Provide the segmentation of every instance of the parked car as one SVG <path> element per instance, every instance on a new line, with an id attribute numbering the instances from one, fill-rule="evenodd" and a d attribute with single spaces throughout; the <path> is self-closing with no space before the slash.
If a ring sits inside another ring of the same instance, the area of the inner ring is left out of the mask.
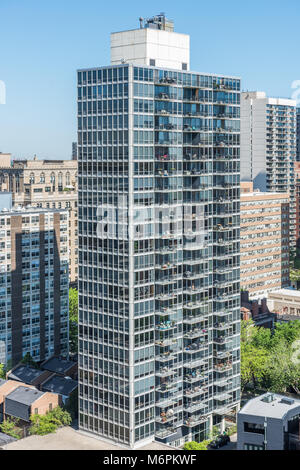
<path id="1" fill-rule="evenodd" d="M 223 435 L 218 435 L 208 446 L 208 448 L 213 449 L 217 449 L 226 445 L 230 442 L 230 437 L 226 434 L 221 434 Z"/>

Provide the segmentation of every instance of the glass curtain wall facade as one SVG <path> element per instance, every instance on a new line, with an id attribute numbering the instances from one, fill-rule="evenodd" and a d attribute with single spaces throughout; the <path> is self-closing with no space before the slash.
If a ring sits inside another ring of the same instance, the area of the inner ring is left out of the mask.
<path id="1" fill-rule="evenodd" d="M 240 101 L 240 79 L 127 65 L 121 65 L 78 72 L 79 310 L 79 420 L 81 429 L 134 447 L 146 439 L 175 444 L 194 439 L 199 441 L 206 438 L 210 428 L 239 403 L 240 391 L 239 367 L 240 301 L 239 265 Z"/>

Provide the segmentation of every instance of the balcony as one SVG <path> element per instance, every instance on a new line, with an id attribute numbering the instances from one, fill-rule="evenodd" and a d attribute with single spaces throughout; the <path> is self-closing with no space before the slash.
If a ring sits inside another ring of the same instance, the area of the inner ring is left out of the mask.
<path id="1" fill-rule="evenodd" d="M 180 378 L 174 378 L 174 380 L 167 383 L 164 383 L 157 387 L 156 386 L 156 391 L 165 394 L 163 393 L 168 393 L 173 390 L 176 389 L 178 384 L 181 380 Z"/>
<path id="2" fill-rule="evenodd" d="M 169 409 L 167 412 L 163 411 L 161 412 L 159 416 L 156 417 L 156 422 L 164 424 L 164 423 L 169 424 L 173 422 L 173 421 L 177 419 L 177 417 L 173 409 Z M 181 406 L 181 410 L 176 410 L 176 412 L 178 412 L 182 410 L 182 408 Z"/>
<path id="3" fill-rule="evenodd" d="M 168 377 L 169 377 L 175 374 L 177 374 L 179 365 L 178 364 L 177 368 L 172 368 L 174 369 L 165 366 L 165 367 L 160 368 L 155 374 L 157 377 L 163 377 L 161 378 Z"/>
<path id="4" fill-rule="evenodd" d="M 155 403 L 155 406 L 159 408 L 163 408 L 164 409 L 169 407 L 170 406 L 176 406 L 179 399 L 180 398 L 182 398 L 182 394 L 176 394 L 168 398 L 164 398 L 161 400 Z"/>
<path id="5" fill-rule="evenodd" d="M 209 299 L 206 299 L 202 301 L 198 301 L 190 302 L 192 301 L 187 302 L 182 306 L 186 309 L 188 309 L 193 310 L 197 308 L 198 309 L 202 307 L 207 307 L 207 300 Z"/>
<path id="6" fill-rule="evenodd" d="M 184 335 L 184 338 L 189 339 L 193 339 L 202 337 L 203 338 L 202 341 L 204 341 L 208 333 L 208 331 L 207 329 L 195 328 L 188 332 L 187 331 Z"/>
<path id="7" fill-rule="evenodd" d="M 223 373 L 228 371 L 232 369 L 232 362 L 230 361 L 225 362 L 227 363 L 217 364 L 215 365 L 213 369 L 217 372 L 219 373 Z"/>
<path id="8" fill-rule="evenodd" d="M 208 312 L 205 313 L 201 312 L 200 314 L 200 312 L 196 315 L 191 315 L 187 317 L 183 318 L 183 323 L 186 324 L 191 325 L 200 323 L 204 321 L 207 321 L 209 317 Z"/>
<path id="9" fill-rule="evenodd" d="M 224 335 L 224 336 L 216 338 L 213 338 L 213 342 L 217 344 L 218 345 L 223 345 L 232 341 L 232 335 Z"/>
<path id="10" fill-rule="evenodd" d="M 157 430 L 155 433 L 155 435 L 157 438 L 164 439 L 169 437 L 175 434 L 177 434 L 177 429 L 173 427 L 165 427 L 167 428 Z"/>
<path id="11" fill-rule="evenodd" d="M 169 321 L 162 322 L 158 325 L 156 326 L 156 330 L 163 331 L 169 331 L 169 330 L 177 328 L 178 323 L 174 322 L 176 321 L 171 321 L 167 320 Z"/>
<path id="12" fill-rule="evenodd" d="M 189 354 L 193 354 L 204 350 L 207 349 L 208 345 L 207 342 L 200 343 L 200 342 L 198 343 L 193 343 L 190 345 L 184 348 L 184 353 Z"/>
<path id="13" fill-rule="evenodd" d="M 198 402 L 188 405 L 184 406 L 184 411 L 188 413 L 193 413 L 197 411 L 206 409 L 207 405 L 202 402 Z"/>
<path id="14" fill-rule="evenodd" d="M 158 362 L 167 363 L 165 362 L 173 361 L 177 359 L 177 352 L 180 352 L 178 351 L 176 352 L 167 352 L 164 354 L 158 355 L 160 356 L 155 356 L 155 360 Z"/>
<path id="15" fill-rule="evenodd" d="M 198 425 L 206 421 L 207 419 L 207 417 L 203 416 L 193 416 L 193 415 L 188 418 L 189 419 L 184 420 L 184 425 L 189 427 L 193 427 Z"/>
<path id="16" fill-rule="evenodd" d="M 190 384 L 200 381 L 203 383 L 201 384 L 207 383 L 207 373 L 203 371 L 200 369 L 196 370 L 194 370 L 191 372 L 184 375 L 183 381 Z"/>
<path id="17" fill-rule="evenodd" d="M 206 387 L 201 387 L 197 386 L 199 387 L 194 387 L 187 389 L 184 390 L 184 395 L 189 398 L 193 398 L 197 396 L 202 395 L 208 392 L 210 388 Z"/>
<path id="18" fill-rule="evenodd" d="M 214 329 L 219 330 L 217 331 L 221 331 L 231 328 L 232 326 L 231 322 L 218 322 L 213 325 Z"/>

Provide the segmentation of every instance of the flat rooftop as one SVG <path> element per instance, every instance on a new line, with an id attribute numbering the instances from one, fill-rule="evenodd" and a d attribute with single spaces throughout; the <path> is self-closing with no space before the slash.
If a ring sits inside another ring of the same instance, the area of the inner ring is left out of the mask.
<path id="1" fill-rule="evenodd" d="M 256 397 L 248 401 L 248 403 L 239 411 L 239 415 L 243 414 L 264 417 L 275 418 L 279 419 L 284 417 L 286 413 L 294 409 L 296 410 L 298 408 L 300 413 L 300 400 L 295 399 L 287 397 L 282 395 L 270 393 L 266 393 L 258 397 Z M 272 401 L 268 402 L 264 400 L 267 396 L 272 396 Z M 289 403 L 282 400 L 287 400 L 291 402 Z"/>
<path id="2" fill-rule="evenodd" d="M 20 386 L 5 397 L 9 399 L 29 406 L 33 403 L 39 398 L 44 395 L 45 392 L 42 392 L 38 390 L 33 388 L 29 388 L 22 386 Z"/>
<path id="3" fill-rule="evenodd" d="M 273 292 L 269 292 L 268 294 L 268 298 L 271 294 L 271 296 L 275 295 L 288 296 L 299 297 L 300 299 L 300 291 L 292 289 L 280 289 L 278 290 Z"/>
<path id="4" fill-rule="evenodd" d="M 110 64 L 103 66 L 89 67 L 77 69 L 77 72 L 91 71 L 95 71 L 100 70 L 111 68 L 116 68 L 128 66 L 140 68 L 146 68 L 150 70 L 160 70 L 174 73 L 175 72 L 179 73 L 184 74 L 213 77 L 214 78 L 223 78 L 228 79 L 241 80 L 241 76 L 231 75 L 227 75 L 215 73 L 200 72 L 188 70 L 181 70 L 173 69 L 165 67 L 150 66 L 142 64 L 133 64 L 129 62 L 124 64 L 113 64 L 115 65 Z"/>
<path id="5" fill-rule="evenodd" d="M 52 376 L 54 377 L 50 377 L 47 381 L 43 383 L 42 388 L 45 391 L 60 394 L 64 396 L 69 396 L 78 386 L 78 385 L 77 381 L 73 380 L 72 379 L 59 376 Z"/>
<path id="6" fill-rule="evenodd" d="M 269 192 L 264 192 L 253 190 L 255 191 L 247 192 L 241 192 L 240 196 L 243 197 L 262 197 L 277 197 L 278 199 L 282 199 L 287 197 L 289 196 L 288 193 Z"/>
<path id="7" fill-rule="evenodd" d="M 45 370 L 62 374 L 64 374 L 72 367 L 77 364 L 75 362 L 68 360 L 56 357 L 52 357 L 44 362 L 41 366 L 42 369 Z"/>
<path id="8" fill-rule="evenodd" d="M 10 436 L 0 432 L 0 447 L 4 445 L 8 444 L 12 442 L 16 442 L 14 441 L 18 440 Z"/>
<path id="9" fill-rule="evenodd" d="M 6 445 L 1 447 L 4 450 L 80 450 L 101 450 L 99 451 L 112 450 L 125 451 L 130 449 L 116 444 L 108 443 L 101 439 L 95 438 L 91 436 L 83 434 L 71 427 L 65 427 L 58 429 L 56 433 L 50 434 L 43 436 L 31 436 Z M 174 449 L 172 447 L 156 442 L 152 442 L 138 449 L 144 451 L 158 450 L 165 451 Z"/>
<path id="10" fill-rule="evenodd" d="M 19 365 L 21 366 L 16 367 L 13 371 L 9 373 L 8 377 L 9 379 L 18 381 L 23 382 L 27 384 L 33 384 L 34 381 L 42 375 L 44 374 L 44 371 L 39 370 L 29 366 L 23 365 Z"/>

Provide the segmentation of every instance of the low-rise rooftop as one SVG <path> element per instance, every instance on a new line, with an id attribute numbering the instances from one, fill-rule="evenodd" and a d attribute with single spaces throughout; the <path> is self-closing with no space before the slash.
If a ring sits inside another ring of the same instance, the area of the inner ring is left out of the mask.
<path id="1" fill-rule="evenodd" d="M 271 292 L 268 295 L 268 297 L 273 296 L 279 295 L 282 296 L 288 296 L 299 297 L 300 299 L 300 291 L 299 291 L 295 289 L 278 289 L 278 290 Z"/>
<path id="2" fill-rule="evenodd" d="M 65 375 L 75 364 L 77 364 L 72 361 L 65 359 L 57 357 L 52 357 L 44 362 L 41 366 L 42 369 L 60 374 Z"/>
<path id="3" fill-rule="evenodd" d="M 52 433 L 44 436 L 31 436 L 11 443 L 3 447 L 4 450 L 94 450 L 103 451 L 107 450 L 118 451 L 132 450 L 117 444 L 106 442 L 105 440 L 85 434 L 79 432 L 73 428 L 69 427 L 64 427 L 57 430 L 56 433 Z M 143 451 L 170 451 L 174 448 L 158 442 L 151 442 L 137 449 Z"/>
<path id="4" fill-rule="evenodd" d="M 51 376 L 42 386 L 42 390 L 46 391 L 59 394 L 64 396 L 68 396 L 78 387 L 78 383 L 74 380 L 67 378 L 59 376 Z"/>
<path id="5" fill-rule="evenodd" d="M 27 384 L 33 384 L 35 380 L 45 373 L 44 372 L 44 371 L 39 370 L 29 366 L 23 365 L 18 365 L 13 371 L 9 373 L 8 378 L 14 380 L 26 383 Z"/>
<path id="6" fill-rule="evenodd" d="M 42 396 L 43 396 L 45 392 L 42 392 L 34 388 L 30 388 L 22 386 L 20 386 L 5 397 L 9 399 L 29 406 Z"/>
<path id="7" fill-rule="evenodd" d="M 239 415 L 243 414 L 257 416 L 273 418 L 281 419 L 291 410 L 299 408 L 300 413 L 300 400 L 273 393 L 265 393 L 265 394 L 254 398 L 248 401 L 244 407 L 239 411 Z"/>

